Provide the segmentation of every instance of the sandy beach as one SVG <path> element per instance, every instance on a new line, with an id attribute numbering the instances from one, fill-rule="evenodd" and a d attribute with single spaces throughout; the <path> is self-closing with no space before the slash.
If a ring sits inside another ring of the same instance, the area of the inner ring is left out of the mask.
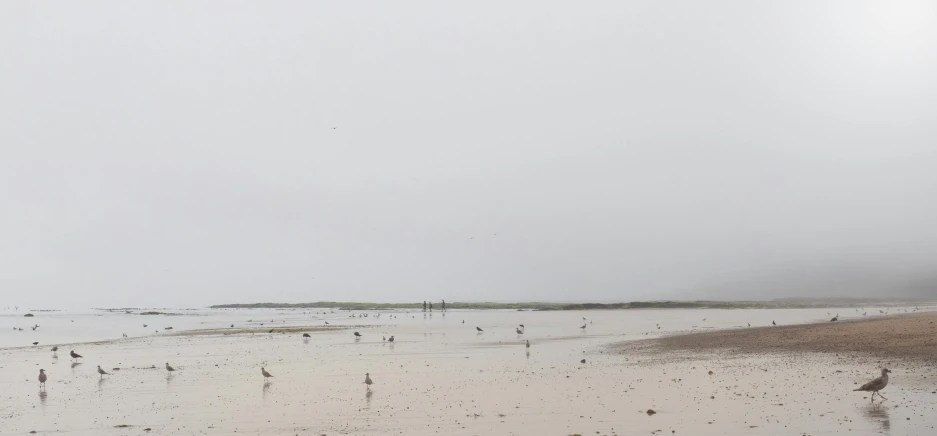
<path id="1" fill-rule="evenodd" d="M 885 359 L 914 359 L 932 363 L 937 361 L 937 312 L 925 312 L 879 317 L 798 325 L 776 326 L 703 332 L 667 336 L 651 341 L 623 345 L 624 349 L 648 346 L 660 351 L 683 352 L 687 351 L 702 352 L 723 351 L 745 353 L 791 352 L 820 352 L 866 356 L 875 356 Z"/>
<path id="2" fill-rule="evenodd" d="M 303 340 L 300 327 L 267 333 L 259 330 L 204 334 L 161 335 L 73 346 L 83 357 L 77 365 L 69 361 L 70 346 L 62 347 L 54 358 L 48 347 L 0 350 L 0 435 L 45 434 L 92 435 L 438 435 L 473 435 L 788 434 L 933 434 L 937 419 L 937 367 L 911 356 L 854 355 L 768 347 L 757 353 L 726 352 L 724 347 L 677 348 L 680 338 L 702 337 L 676 332 L 650 340 L 637 340 L 645 334 L 617 335 L 621 319 L 702 316 L 732 324 L 735 317 L 763 313 L 723 311 L 644 312 L 608 311 L 593 313 L 473 313 L 465 325 L 461 314 L 368 326 L 308 329 L 311 338 Z M 883 393 L 889 400 L 871 404 L 867 393 L 851 391 L 874 376 L 882 365 L 893 369 L 892 382 Z M 797 326 L 806 329 L 864 329 L 879 323 L 929 322 L 932 316 L 893 316 L 830 326 Z M 701 335 L 750 334 L 772 329 L 755 328 L 710 332 Z M 36 378 L 41 367 L 49 376 L 47 389 L 40 394 Z M 579 331 L 580 315 L 590 317 L 587 332 Z M 369 393 L 363 382 L 367 372 L 375 382 Z M 264 367 L 275 377 L 265 383 L 259 368 Z M 101 378 L 94 369 L 99 364 L 112 374 Z M 513 328 L 523 322 L 526 333 L 518 336 Z M 166 361 L 178 370 L 170 375 L 164 368 Z M 473 328 L 484 321 L 484 334 Z M 394 333 L 394 344 L 382 340 Z M 360 331 L 363 336 L 356 340 L 351 331 Z M 523 341 L 532 342 L 529 355 Z"/>

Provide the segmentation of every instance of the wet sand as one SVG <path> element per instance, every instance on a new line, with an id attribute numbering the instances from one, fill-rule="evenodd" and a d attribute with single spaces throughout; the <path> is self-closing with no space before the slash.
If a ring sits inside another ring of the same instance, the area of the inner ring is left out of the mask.
<path id="1" fill-rule="evenodd" d="M 854 434 L 931 435 L 937 422 L 937 367 L 913 359 L 845 356 L 834 353 L 771 352 L 750 354 L 695 352 L 641 352 L 616 345 L 623 339 L 638 339 L 613 333 L 612 322 L 630 313 L 611 311 L 596 316 L 587 333 L 578 330 L 576 314 L 498 313 L 477 314 L 487 330 L 482 335 L 453 315 L 412 325 L 375 325 L 355 328 L 365 336 L 356 340 L 349 330 L 316 329 L 306 341 L 297 332 L 156 336 L 74 346 L 85 357 L 79 365 L 70 365 L 67 346 L 54 359 L 48 348 L 9 349 L 0 351 L 0 435 L 47 434 L 88 435 L 588 435 L 674 434 L 697 435 Z M 892 382 L 883 393 L 890 400 L 870 405 L 868 393 L 851 391 L 874 376 L 883 364 L 893 369 Z M 50 375 L 46 392 L 40 394 L 36 377 L 41 367 Z M 94 368 L 98 366 L 122 369 L 100 379 Z M 367 371 L 375 382 L 369 394 L 363 382 Z M 517 335 L 512 328 L 521 322 L 528 326 L 525 335 Z M 266 384 L 259 371 L 262 366 L 275 376 Z M 167 361 L 179 371 L 169 375 L 163 367 Z M 381 339 L 393 333 L 397 340 L 392 345 Z M 531 341 L 530 355 L 522 343 Z"/>
<path id="2" fill-rule="evenodd" d="M 738 353 L 793 352 L 817 352 L 842 353 L 891 359 L 898 358 L 937 362 L 937 311 L 842 321 L 817 323 L 803 325 L 777 326 L 694 333 L 662 337 L 651 341 L 623 344 L 624 349 L 649 346 L 660 351 L 680 351 L 707 352 L 721 350 Z"/>

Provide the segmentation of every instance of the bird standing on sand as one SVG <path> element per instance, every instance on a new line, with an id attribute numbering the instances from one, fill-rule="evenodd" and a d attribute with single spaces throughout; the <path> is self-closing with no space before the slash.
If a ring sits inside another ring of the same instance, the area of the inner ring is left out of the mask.
<path id="1" fill-rule="evenodd" d="M 583 330 L 585 330 L 587 326 L 587 324 L 585 324 L 580 327 Z"/>
<path id="2" fill-rule="evenodd" d="M 108 373 L 100 367 L 100 365 L 97 366 L 97 371 L 102 379 L 103 379 L 103 375 L 110 375 L 110 373 Z"/>
<path id="3" fill-rule="evenodd" d="M 393 335 L 388 338 L 388 342 L 394 342 L 395 338 Z"/>
<path id="4" fill-rule="evenodd" d="M 166 370 L 171 373 L 172 372 L 176 371 L 172 366 L 171 367 L 167 361 L 166 363 Z"/>
<path id="5" fill-rule="evenodd" d="M 274 377 L 262 367 L 261 369 L 262 371 L 262 375 L 263 375 L 265 380 L 269 378 Z"/>
<path id="6" fill-rule="evenodd" d="M 479 328 L 481 327 L 476 327 L 477 331 L 479 332 L 483 332 L 483 329 Z"/>
<path id="7" fill-rule="evenodd" d="M 47 377 L 45 373 L 44 374 L 44 369 L 39 369 L 40 373 L 39 374 L 38 379 L 40 383 L 40 389 L 44 388 L 47 380 Z"/>
<path id="8" fill-rule="evenodd" d="M 52 352 L 55 353 L 57 352 L 58 348 L 57 346 L 53 346 L 51 349 Z"/>
<path id="9" fill-rule="evenodd" d="M 863 385 L 853 391 L 860 391 L 873 392 L 870 400 L 874 401 L 874 397 L 877 393 L 882 399 L 887 399 L 878 392 L 883 389 L 888 385 L 889 379 L 888 375 L 891 371 L 889 369 L 883 368 L 881 371 L 881 376 Z"/>
<path id="10" fill-rule="evenodd" d="M 355 336 L 360 338 L 362 336 L 359 332 L 355 331 L 354 333 L 354 337 Z"/>
<path id="11" fill-rule="evenodd" d="M 774 326 L 778 325 L 774 322 L 776 321 L 772 321 L 772 325 L 776 325 Z"/>
<path id="12" fill-rule="evenodd" d="M 364 382 L 367 386 L 367 390 L 370 390 L 370 387 L 373 382 L 369 376 L 369 373 L 366 373 L 366 377 Z"/>
<path id="13" fill-rule="evenodd" d="M 79 355 L 72 350 L 70 351 L 70 355 L 73 360 L 78 360 L 76 359 L 81 358 L 84 356 Z"/>
<path id="14" fill-rule="evenodd" d="M 311 335 L 307 333 L 303 333 L 302 337 L 305 338 L 311 338 Z"/>
<path id="15" fill-rule="evenodd" d="M 838 321 L 838 313 L 837 315 L 833 317 L 830 321 L 830 322 L 834 322 Z"/>

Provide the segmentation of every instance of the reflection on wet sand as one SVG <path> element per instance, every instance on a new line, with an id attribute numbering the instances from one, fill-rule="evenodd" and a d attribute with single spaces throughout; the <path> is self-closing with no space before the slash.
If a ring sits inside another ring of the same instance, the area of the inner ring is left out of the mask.
<path id="1" fill-rule="evenodd" d="M 871 404 L 864 407 L 861 410 L 862 415 L 871 421 L 880 423 L 885 434 L 889 434 L 890 430 L 890 418 L 888 408 L 880 403 L 878 404 Z"/>
<path id="2" fill-rule="evenodd" d="M 43 408 L 46 404 L 47 397 L 47 393 L 44 391 L 43 391 L 39 393 L 40 403 L 40 404 Z"/>
<path id="3" fill-rule="evenodd" d="M 79 362 L 72 362 L 70 365 L 70 367 L 73 369 L 77 366 L 82 364 Z"/>
<path id="4" fill-rule="evenodd" d="M 371 400 L 373 393 L 373 391 L 369 391 L 366 391 L 366 404 L 365 408 L 370 408 L 371 404 Z"/>

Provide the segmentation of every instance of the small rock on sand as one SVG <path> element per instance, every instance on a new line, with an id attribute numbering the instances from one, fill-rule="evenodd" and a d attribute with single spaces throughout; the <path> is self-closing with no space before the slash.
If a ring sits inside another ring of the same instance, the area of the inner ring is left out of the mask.
<path id="1" fill-rule="evenodd" d="M 656 414 L 657 412 L 652 409 L 649 409 L 645 412 L 650 416 Z"/>

